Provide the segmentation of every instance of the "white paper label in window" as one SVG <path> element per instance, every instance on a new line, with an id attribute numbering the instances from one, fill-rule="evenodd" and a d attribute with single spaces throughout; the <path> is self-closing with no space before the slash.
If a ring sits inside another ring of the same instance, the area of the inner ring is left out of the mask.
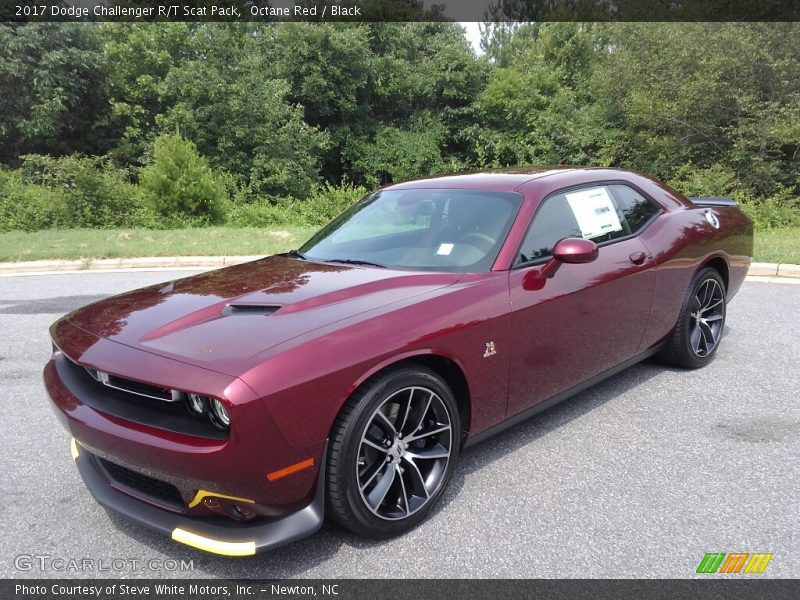
<path id="1" fill-rule="evenodd" d="M 615 208 L 606 188 L 601 187 L 587 189 L 565 194 L 567 200 L 574 214 L 583 237 L 589 239 L 622 230 L 623 228 Z"/>

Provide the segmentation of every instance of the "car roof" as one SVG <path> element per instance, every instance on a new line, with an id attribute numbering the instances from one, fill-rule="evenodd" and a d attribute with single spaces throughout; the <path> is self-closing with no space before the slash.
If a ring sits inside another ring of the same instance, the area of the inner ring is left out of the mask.
<path id="1" fill-rule="evenodd" d="M 575 171 L 576 167 L 546 167 L 544 168 L 522 168 L 496 169 L 452 174 L 413 180 L 390 185 L 383 188 L 385 190 L 432 189 L 464 189 L 487 190 L 502 192 L 510 192 L 516 190 L 526 183 L 532 180 L 554 174 Z"/>
<path id="2" fill-rule="evenodd" d="M 553 178 L 561 185 L 580 182 L 595 178 L 607 178 L 628 179 L 642 175 L 628 170 L 603 167 L 555 166 L 553 167 L 494 169 L 445 175 L 407 181 L 386 186 L 383 190 L 438 189 L 464 189 L 487 190 L 502 192 L 512 192 L 518 190 L 527 183 L 545 178 Z"/>
<path id="3" fill-rule="evenodd" d="M 555 167 L 495 169 L 473 172 L 467 172 L 413 180 L 386 186 L 383 190 L 441 189 L 457 189 L 480 190 L 499 192 L 521 192 L 533 198 L 536 203 L 554 191 L 572 186 L 615 181 L 621 181 L 637 186 L 664 208 L 675 209 L 688 206 L 688 201 L 680 194 L 665 184 L 650 176 L 631 170 L 607 167 L 556 166 Z"/>

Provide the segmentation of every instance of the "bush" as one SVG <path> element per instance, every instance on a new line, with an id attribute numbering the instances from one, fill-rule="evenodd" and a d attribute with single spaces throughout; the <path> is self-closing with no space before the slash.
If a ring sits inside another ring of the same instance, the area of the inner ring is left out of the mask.
<path id="1" fill-rule="evenodd" d="M 309 226 L 320 226 L 325 224 L 366 193 L 366 188 L 346 183 L 339 187 L 332 186 L 328 184 L 313 191 L 310 197 L 305 200 L 299 200 L 292 198 L 275 200 L 266 198 L 247 203 L 234 203 L 229 210 L 226 224 L 242 227 L 259 227 L 292 225 Z"/>
<path id="2" fill-rule="evenodd" d="M 140 178 L 141 187 L 149 194 L 149 200 L 153 209 L 168 220 L 180 220 L 184 225 L 189 224 L 184 219 L 193 224 L 210 223 L 220 223 L 224 217 L 224 206 L 227 194 L 222 178 L 209 168 L 206 161 L 198 152 L 194 144 L 178 135 L 164 135 L 154 140 L 153 163 L 141 171 Z"/>
<path id="3" fill-rule="evenodd" d="M 26 156 L 23 166 L 17 170 L 0 170 L 0 231 L 69 228 L 133 227 L 159 229 L 199 227 L 224 220 L 230 225 L 243 227 L 298 226 L 319 226 L 326 223 L 367 192 L 365 188 L 347 183 L 341 186 L 326 185 L 315 188 L 307 199 L 283 198 L 261 198 L 248 203 L 247 190 L 236 190 L 232 176 L 210 172 L 189 142 L 171 136 L 157 144 L 158 155 L 151 166 L 143 170 L 141 186 L 130 182 L 127 173 L 106 159 L 71 156 L 60 158 L 37 155 Z M 234 199 L 229 199 L 228 189 L 236 192 Z"/>
<path id="4" fill-rule="evenodd" d="M 777 229 L 793 227 L 800 227 L 800 203 L 796 195 L 786 188 L 782 188 L 775 194 L 765 198 L 753 198 L 743 192 L 733 193 L 734 197 L 754 223 L 757 229 Z"/>
<path id="5" fill-rule="evenodd" d="M 68 200 L 65 193 L 39 185 L 26 183 L 19 172 L 4 171 L 0 170 L 0 232 L 15 230 L 30 231 L 69 226 L 69 217 Z"/>
<path id="6" fill-rule="evenodd" d="M 253 202 L 232 204 L 226 215 L 226 224 L 235 227 L 265 227 L 275 225 L 282 225 L 286 224 L 286 215 L 281 207 L 267 199 L 261 199 Z"/>
<path id="7" fill-rule="evenodd" d="M 345 181 L 341 186 L 337 187 L 327 184 L 313 191 L 310 197 L 296 206 L 297 212 L 300 216 L 299 224 L 318 225 L 324 225 L 366 194 L 368 190 L 362 186 L 355 186 Z"/>
<path id="8" fill-rule="evenodd" d="M 758 229 L 768 229 L 800 226 L 800 203 L 795 193 L 789 188 L 778 186 L 773 194 L 766 196 L 757 194 L 746 188 L 731 169 L 718 164 L 704 169 L 697 168 L 692 165 L 686 165 L 678 169 L 675 179 L 669 183 L 686 196 L 705 196 L 709 197 L 726 196 L 734 198 L 748 215 Z"/>
<path id="9" fill-rule="evenodd" d="M 36 192 L 29 192 L 44 197 L 61 198 L 64 204 L 62 217 L 57 226 L 80 227 L 107 227 L 126 226 L 133 220 L 139 219 L 146 212 L 144 197 L 139 188 L 128 180 L 127 172 L 115 167 L 108 159 L 75 155 L 57 158 L 39 155 L 26 155 L 19 173 L 24 183 L 42 188 Z"/>
<path id="10" fill-rule="evenodd" d="M 722 165 L 716 164 L 706 168 L 701 168 L 690 163 L 677 168 L 673 178 L 668 181 L 671 186 L 686 196 L 702 196 L 707 197 L 730 196 L 743 189 L 734 171 Z"/>

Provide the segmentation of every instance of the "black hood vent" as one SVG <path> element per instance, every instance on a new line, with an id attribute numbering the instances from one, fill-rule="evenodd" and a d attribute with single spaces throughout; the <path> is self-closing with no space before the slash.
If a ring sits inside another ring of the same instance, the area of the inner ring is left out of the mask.
<path id="1" fill-rule="evenodd" d="M 281 306 L 270 305 L 250 304 L 228 304 L 221 312 L 221 316 L 254 315 L 269 315 L 277 311 Z"/>

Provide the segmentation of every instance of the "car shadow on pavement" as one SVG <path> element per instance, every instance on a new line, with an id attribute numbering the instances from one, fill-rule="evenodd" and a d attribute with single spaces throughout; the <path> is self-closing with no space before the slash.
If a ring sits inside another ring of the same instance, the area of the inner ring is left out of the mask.
<path id="1" fill-rule="evenodd" d="M 521 448 L 530 444 L 589 412 L 627 392 L 638 387 L 654 377 L 673 368 L 649 361 L 645 361 L 629 368 L 508 429 L 489 439 L 465 450 L 462 456 L 458 472 L 454 475 L 463 479 L 468 475 L 483 469 L 497 460 Z"/>
<path id="2" fill-rule="evenodd" d="M 193 560 L 193 571 L 181 573 L 180 577 L 212 576 L 222 578 L 288 578 L 301 576 L 339 552 L 344 547 L 360 551 L 372 549 L 394 543 L 394 539 L 372 540 L 362 538 L 329 521 L 314 535 L 284 547 L 249 558 L 230 558 L 212 555 L 176 544 L 162 535 L 152 532 L 112 514 L 109 518 L 117 528 L 144 545 L 172 559 Z M 624 393 L 637 387 L 670 368 L 650 361 L 646 361 L 630 368 L 489 439 L 463 451 L 460 462 L 445 493 L 429 517 L 433 517 L 458 501 L 460 491 L 468 476 L 478 473 L 496 461 L 530 444 Z"/>

